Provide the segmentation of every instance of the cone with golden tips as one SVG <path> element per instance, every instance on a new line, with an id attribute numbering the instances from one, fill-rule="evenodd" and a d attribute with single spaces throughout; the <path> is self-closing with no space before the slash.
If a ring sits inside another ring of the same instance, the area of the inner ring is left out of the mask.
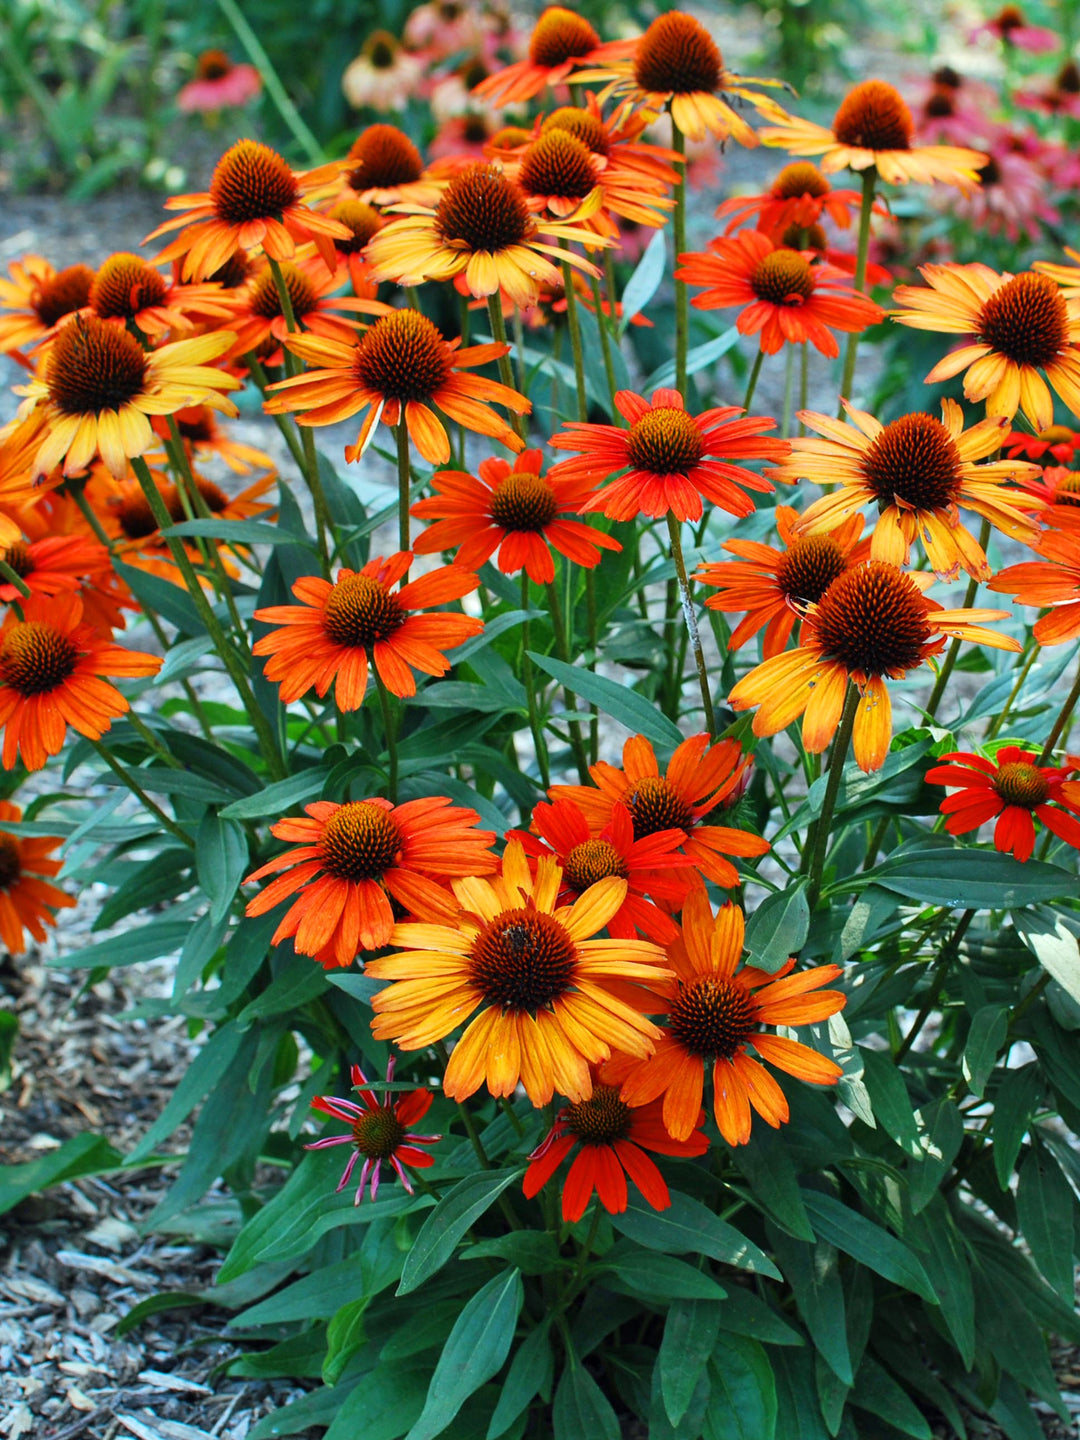
<path id="1" fill-rule="evenodd" d="M 172 330 L 191 330 L 198 321 L 213 325 L 230 317 L 232 309 L 219 285 L 209 283 L 185 285 L 167 279 L 155 265 L 135 253 L 116 252 L 103 263 L 93 281 L 88 300 L 89 310 L 100 318 L 135 327 L 146 336 L 160 337 Z"/>
<path id="2" fill-rule="evenodd" d="M 429 206 L 437 203 L 441 187 L 438 181 L 426 175 L 423 158 L 412 140 L 394 124 L 378 123 L 368 127 L 358 135 L 349 150 L 343 175 L 346 188 L 338 200 L 356 199 L 380 208 L 400 204 Z"/>

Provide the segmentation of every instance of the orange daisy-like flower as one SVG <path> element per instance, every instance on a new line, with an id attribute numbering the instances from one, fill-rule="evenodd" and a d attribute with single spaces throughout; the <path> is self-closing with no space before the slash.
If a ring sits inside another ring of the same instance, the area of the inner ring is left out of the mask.
<path id="1" fill-rule="evenodd" d="M 1019 408 L 1038 432 L 1053 424 L 1053 400 L 1046 379 L 1072 412 L 1080 411 L 1080 308 L 1047 276 L 1030 272 L 1002 275 L 979 263 L 960 265 L 949 263 L 920 267 L 926 287 L 900 285 L 893 297 L 904 308 L 892 312 L 892 318 L 911 328 L 973 337 L 974 341 L 948 353 L 926 376 L 927 384 L 946 380 L 964 372 L 964 395 L 971 401 L 985 400 L 987 415 L 1013 418 Z"/>
<path id="2" fill-rule="evenodd" d="M 727 648 L 737 650 L 764 627 L 763 654 L 766 659 L 783 651 L 807 603 L 819 601 L 835 578 L 855 564 L 866 543 L 859 543 L 864 521 L 861 515 L 852 515 L 830 533 L 809 536 L 798 534 L 799 514 L 789 506 L 776 506 L 777 527 L 783 550 L 758 542 L 735 539 L 725 542 L 724 549 L 742 558 L 735 562 L 703 563 L 693 578 L 721 592 L 706 599 L 706 607 L 727 613 L 746 611 L 745 617 L 732 632 Z"/>
<path id="3" fill-rule="evenodd" d="M 363 130 L 349 149 L 343 177 L 347 191 L 338 199 L 354 198 L 380 208 L 402 203 L 429 205 L 437 203 L 441 186 L 437 180 L 425 175 L 424 161 L 416 146 L 402 130 L 392 124 L 378 123 Z"/>
<path id="4" fill-rule="evenodd" d="M 741 77 L 725 69 L 719 48 L 699 20 L 684 12 L 674 9 L 658 16 L 633 46 L 630 55 L 575 74 L 574 80 L 581 83 L 609 81 L 599 98 L 601 104 L 611 97 L 621 97 L 626 107 L 657 113 L 669 107 L 674 127 L 694 143 L 710 134 L 721 141 L 730 137 L 747 147 L 758 144 L 758 136 L 739 113 L 723 98 L 725 94 L 749 105 L 772 120 L 783 118 L 785 113 L 775 101 L 748 86 L 779 86 L 781 81 L 756 77 Z"/>
<path id="5" fill-rule="evenodd" d="M 631 391 L 618 391 L 614 403 L 630 428 L 590 423 L 568 423 L 550 442 L 554 449 L 580 452 L 575 458 L 558 462 L 549 473 L 550 478 L 595 483 L 621 471 L 626 473 L 585 502 L 584 511 L 599 510 L 613 520 L 629 520 L 641 514 L 657 517 L 671 513 L 681 521 L 701 519 L 704 499 L 736 516 L 752 514 L 754 503 L 738 486 L 764 493 L 772 492 L 771 483 L 732 460 L 785 458 L 789 442 L 762 435 L 777 423 L 770 417 L 746 417 L 739 407 L 715 407 L 694 418 L 687 413 L 682 395 L 674 389 L 657 389 L 650 402 Z"/>
<path id="6" fill-rule="evenodd" d="M 365 252 L 368 244 L 373 237 L 387 222 L 374 206 L 362 200 L 350 198 L 338 202 L 330 212 L 331 217 L 346 227 L 350 238 L 335 238 L 333 244 L 338 263 L 338 275 L 342 269 L 347 271 L 354 296 L 366 299 L 375 299 L 378 283 L 372 278 Z"/>
<path id="7" fill-rule="evenodd" d="M 605 118 L 595 95 L 589 91 L 584 97 L 585 106 L 560 106 L 549 114 L 538 119 L 533 130 L 518 137 L 507 135 L 496 151 L 516 160 L 526 146 L 555 130 L 567 133 L 583 143 L 597 161 L 622 175 L 631 173 L 653 186 L 658 185 L 663 189 L 672 188 L 678 183 L 679 173 L 674 167 L 682 163 L 678 152 L 640 139 L 649 122 L 647 114 L 616 114 Z M 493 149 L 499 136 L 492 140 Z"/>
<path id="8" fill-rule="evenodd" d="M 335 266 L 333 238 L 348 238 L 346 227 L 302 204 L 303 198 L 333 189 L 341 173 L 340 161 L 305 172 L 294 172 L 276 151 L 254 140 L 241 139 L 228 149 L 215 166 L 209 191 L 169 197 L 164 208 L 186 212 L 180 218 L 165 222 L 150 233 L 143 244 L 174 230 L 181 231 L 157 257 L 159 262 L 182 258 L 182 275 L 185 280 L 207 279 L 238 251 L 261 251 L 279 261 L 293 258 L 298 243 L 314 242 L 329 269 Z"/>
<path id="9" fill-rule="evenodd" d="M 857 334 L 883 318 L 884 312 L 867 296 L 852 288 L 852 275 L 828 263 L 812 263 L 813 252 L 788 249 L 759 230 L 711 240 L 708 251 L 680 254 L 675 276 L 690 285 L 708 287 L 691 301 L 695 308 L 705 310 L 742 306 L 735 325 L 741 334 L 760 334 L 760 349 L 766 354 L 775 354 L 786 344 L 812 344 L 821 354 L 834 359 L 840 351 L 833 330 Z"/>
<path id="10" fill-rule="evenodd" d="M 328 1137 L 305 1145 L 305 1149 L 317 1150 L 351 1143 L 353 1150 L 336 1190 L 340 1192 L 348 1186 L 357 1161 L 364 1156 L 354 1204 L 359 1205 L 369 1184 L 372 1203 L 376 1202 L 382 1162 L 388 1162 L 409 1194 L 414 1193 L 414 1188 L 404 1167 L 427 1168 L 434 1164 L 434 1157 L 415 1146 L 435 1144 L 442 1139 L 441 1135 L 421 1135 L 409 1131 L 427 1112 L 433 1100 L 432 1093 L 423 1086 L 396 1097 L 391 1095 L 379 1100 L 367 1087 L 369 1082 L 359 1066 L 352 1065 L 350 1080 L 361 1102 L 329 1096 L 316 1096 L 311 1103 L 312 1109 L 348 1123 L 350 1134 Z M 390 1056 L 385 1075 L 388 1083 L 392 1081 L 397 1057 Z"/>
<path id="11" fill-rule="evenodd" d="M 994 846 L 1000 852 L 1010 852 L 1023 863 L 1033 854 L 1036 835 L 1035 818 L 1064 842 L 1080 850 L 1080 803 L 1070 799 L 1063 784 L 1073 772 L 1074 766 L 1050 767 L 1039 765 L 1037 754 L 1013 745 L 1000 748 L 992 760 L 971 752 L 956 752 L 942 756 L 940 764 L 928 770 L 925 777 L 928 783 L 960 788 L 941 802 L 940 811 L 946 818 L 945 829 L 951 834 L 966 834 L 995 819 Z"/>
<path id="12" fill-rule="evenodd" d="M 212 458 L 220 459 L 235 475 L 247 475 L 256 469 L 274 473 L 275 465 L 270 455 L 264 451 L 236 440 L 218 422 L 212 409 L 204 405 L 183 408 L 172 415 L 191 459 L 196 462 Z M 151 422 L 155 431 L 163 440 L 172 434 L 166 418 L 156 416 Z"/>
<path id="13" fill-rule="evenodd" d="M 540 241 L 540 234 L 596 248 L 609 242 L 583 225 L 601 206 L 601 193 L 596 187 L 575 212 L 561 220 L 534 217 L 524 191 L 496 165 L 475 162 L 458 172 L 446 185 L 436 206 L 404 215 L 390 222 L 368 243 L 367 254 L 373 279 L 394 281 L 407 286 L 430 280 L 451 280 L 460 275 L 469 293 L 480 298 L 503 290 L 522 308 L 536 303 L 541 287 L 561 285 L 561 271 L 552 261 L 567 262 L 594 275 L 601 273 L 587 259 L 567 249 Z"/>
<path id="14" fill-rule="evenodd" d="M 667 193 L 667 184 L 636 169 L 623 168 L 594 151 L 575 130 L 586 126 L 570 122 L 546 127 L 521 153 L 520 158 L 507 164 L 507 172 L 524 192 L 529 210 L 537 214 L 548 212 L 558 218 L 569 217 L 580 209 L 589 209 L 598 190 L 600 207 L 583 223 L 599 234 L 618 239 L 617 216 L 656 229 L 664 224 L 675 202 Z M 589 112 L 581 110 L 576 114 L 589 121 Z"/>
<path id="15" fill-rule="evenodd" d="M 1048 466 L 1039 473 L 1038 479 L 1020 477 L 1019 482 L 1023 489 L 1044 503 L 1048 507 L 1040 512 L 1039 517 L 1044 524 L 1054 524 L 1064 510 L 1080 505 L 1080 472 L 1061 466 Z"/>
<path id="16" fill-rule="evenodd" d="M 768 190 L 761 194 L 729 197 L 716 209 L 717 219 L 727 219 L 725 233 L 730 234 L 756 217 L 756 228 L 770 235 L 781 235 L 791 227 L 807 230 L 818 224 L 824 213 L 841 228 L 850 228 L 853 212 L 859 209 L 860 193 L 852 189 L 835 189 L 819 168 L 809 161 L 796 161 L 784 167 L 774 179 Z"/>
<path id="17" fill-rule="evenodd" d="M 282 262 L 280 267 L 297 325 L 307 332 L 350 345 L 355 338 L 355 324 L 331 313 L 335 310 L 371 310 L 367 301 L 332 294 L 341 287 L 338 272 L 329 273 L 318 256 Z M 232 353 L 236 358 L 255 352 L 265 364 L 281 364 L 281 344 L 293 334 L 285 318 L 275 277 L 267 264 L 255 271 L 244 290 L 237 294 L 229 323 L 236 336 Z"/>
<path id="18" fill-rule="evenodd" d="M 462 910 L 449 924 L 442 917 L 396 925 L 390 943 L 405 947 L 404 952 L 367 962 L 366 974 L 392 983 L 372 997 L 374 1035 L 406 1049 L 424 1048 L 445 1037 L 478 1010 L 452 1051 L 443 1080 L 444 1093 L 453 1100 L 465 1100 L 484 1084 L 494 1096 L 509 1096 L 521 1082 L 535 1107 L 549 1103 L 556 1089 L 574 1103 L 588 1099 L 594 1091 L 590 1067 L 609 1059 L 613 1048 L 641 1058 L 651 1053 L 658 1030 L 641 1011 L 656 1005 L 652 990 L 668 976 L 660 948 L 645 940 L 595 939 L 624 901 L 627 881 L 612 876 L 588 888 L 571 907 L 558 907 L 561 873 L 554 859 L 540 859 L 532 876 L 522 846 L 513 840 L 505 848 L 500 876 L 452 881 L 452 889 Z"/>
<path id="19" fill-rule="evenodd" d="M 23 531 L 20 539 L 7 547 L 5 560 L 37 594 L 79 592 L 84 608 L 83 620 L 103 634 L 125 627 L 124 609 L 140 609 L 126 585 L 117 576 L 108 550 L 100 544 L 72 497 L 54 490 L 46 492 L 33 507 L 23 510 L 18 518 Z M 18 601 L 19 597 L 4 586 L 3 597 Z"/>
<path id="20" fill-rule="evenodd" d="M 529 449 L 516 458 L 513 465 L 499 458 L 482 461 L 476 477 L 460 471 L 437 471 L 431 480 L 435 495 L 415 503 L 410 512 L 419 519 L 434 520 L 417 539 L 413 548 L 419 555 L 457 549 L 454 563 L 475 571 L 499 550 L 498 567 L 505 574 L 516 574 L 524 568 L 534 584 L 546 584 L 554 581 L 555 571 L 551 546 L 574 563 L 591 570 L 599 563 L 602 550 L 621 551 L 621 545 L 610 536 L 566 515 L 578 513 L 595 492 L 584 481 L 544 478 L 542 451 Z"/>
<path id="21" fill-rule="evenodd" d="M 677 910 L 694 881 L 684 873 L 696 862 L 680 851 L 688 836 L 679 828 L 647 833 L 636 839 L 630 811 L 622 804 L 613 805 L 610 820 L 597 836 L 581 806 L 568 799 L 556 799 L 553 804 L 539 803 L 534 810 L 531 824 L 537 835 L 515 830 L 507 832 L 507 838 L 519 840 L 531 862 L 553 854 L 563 872 L 560 900 L 569 904 L 599 880 L 613 876 L 627 880 L 627 891 L 623 904 L 608 923 L 608 932 L 615 938 L 633 938 L 638 931 L 661 944 L 672 938 L 677 930 L 669 915 L 646 897 L 664 901 Z"/>
<path id="22" fill-rule="evenodd" d="M 838 487 L 812 503 L 797 524 L 800 535 L 826 534 L 864 504 L 877 504 L 878 513 L 871 541 L 870 558 L 901 566 L 907 565 L 914 540 L 921 539 L 933 569 L 941 578 L 953 579 L 961 568 L 978 580 L 988 580 L 992 572 L 980 544 L 960 520 L 959 507 L 972 510 L 1010 537 L 1030 544 L 1039 533 L 1038 525 L 1024 512 L 1033 508 L 1030 498 L 1004 483 L 1038 473 L 1030 463 L 1013 459 L 976 463 L 998 453 L 1008 424 L 1003 418 L 988 417 L 965 431 L 962 408 L 948 398 L 942 402 L 942 421 L 918 411 L 886 424 L 843 401 L 852 425 L 815 412 L 799 412 L 799 419 L 819 436 L 793 439 L 791 457 L 770 473 L 774 479 L 790 483 L 802 479 Z"/>
<path id="23" fill-rule="evenodd" d="M 843 973 L 839 965 L 823 965 L 792 974 L 794 958 L 773 974 L 743 962 L 744 912 L 729 903 L 714 917 L 707 896 L 701 890 L 687 898 L 681 937 L 666 948 L 675 975 L 666 989 L 667 1021 L 654 1054 L 642 1063 L 618 1059 L 608 1070 L 615 1083 L 622 1078 L 620 1096 L 628 1105 L 644 1105 L 663 1097 L 662 1122 L 675 1140 L 689 1139 L 699 1122 L 707 1064 L 712 1067 L 714 1117 L 721 1134 L 730 1145 L 747 1144 L 751 1131 L 751 1108 L 774 1129 L 789 1119 L 789 1108 L 782 1089 L 760 1060 L 809 1083 L 835 1084 L 842 1072 L 836 1063 L 800 1042 L 764 1032 L 762 1028 L 817 1023 L 840 1011 L 847 1001 L 842 992 L 820 988 Z M 760 1059 L 749 1056 L 751 1046 Z"/>
<path id="24" fill-rule="evenodd" d="M 1049 609 L 1034 624 L 1034 637 L 1041 645 L 1050 646 L 1064 643 L 1080 636 L 1080 531 L 1070 527 L 1045 531 L 1031 546 L 1043 559 L 1013 565 L 1001 570 L 990 582 L 988 588 L 997 593 L 1012 594 L 1017 604 Z"/>
<path id="25" fill-rule="evenodd" d="M 61 327 L 44 352 L 39 372 L 18 392 L 28 397 L 20 411 L 25 417 L 38 407 L 45 422 L 34 465 L 36 475 L 46 475 L 62 462 L 65 475 L 80 474 L 99 453 L 112 474 L 120 479 L 128 472 L 129 458 L 142 455 L 156 440 L 147 416 L 168 414 L 198 402 L 236 415 L 236 407 L 220 392 L 239 388 L 241 381 L 204 362 L 218 359 L 233 343 L 232 331 L 217 332 L 175 342 L 147 352 L 124 328 L 94 316 L 79 315 Z"/>
<path id="26" fill-rule="evenodd" d="M 60 871 L 62 861 L 52 858 L 52 852 L 63 842 L 61 837 L 16 836 L 0 828 L 0 940 L 10 955 L 22 955 L 26 950 L 25 929 L 40 943 L 46 939 L 46 927 L 56 925 L 54 910 L 74 907 L 76 900 L 48 881 Z M 22 808 L 6 800 L 0 800 L 0 824 L 21 822 Z"/>
<path id="27" fill-rule="evenodd" d="M 223 297 L 222 288 L 216 284 L 182 284 L 166 279 L 155 264 L 134 253 L 116 252 L 104 262 L 94 278 L 88 298 L 88 310 L 100 318 L 134 326 L 146 336 L 160 337 L 172 330 L 191 330 L 197 322 L 213 325 L 232 316 L 232 308 Z"/>
<path id="28" fill-rule="evenodd" d="M 0 726 L 5 728 L 2 757 L 3 769 L 12 770 L 20 753 L 28 770 L 42 769 L 48 757 L 60 752 L 69 725 L 80 734 L 97 741 L 110 727 L 113 719 L 129 711 L 128 701 L 103 676 L 140 677 L 155 674 L 162 664 L 160 657 L 120 648 L 83 622 L 83 605 L 79 596 L 68 594 L 53 597 L 33 596 L 22 603 L 23 620 L 10 610 L 0 629 Z"/>
<path id="29" fill-rule="evenodd" d="M 459 349 L 457 340 L 448 343 L 434 324 L 417 310 L 379 307 L 384 313 L 352 344 L 311 336 L 291 336 L 287 347 L 317 369 L 276 383 L 265 405 L 268 413 L 298 412 L 298 424 L 315 426 L 338 423 L 368 408 L 355 444 L 344 449 L 350 463 L 364 453 L 380 418 L 387 427 L 404 422 L 420 455 L 434 465 L 446 464 L 451 454 L 448 434 L 433 406 L 469 430 L 494 438 L 516 452 L 525 444 L 489 406 L 492 401 L 520 414 L 529 414 L 532 404 L 515 390 L 496 381 L 459 372 L 488 363 L 507 353 L 509 346 L 493 343 Z"/>
<path id="30" fill-rule="evenodd" d="M 726 856 L 753 857 L 765 854 L 770 847 L 763 837 L 736 828 L 700 823 L 740 797 L 749 778 L 752 756 L 744 756 L 737 741 L 723 740 L 711 745 L 707 734 L 691 736 L 677 747 L 662 777 L 652 745 L 641 734 L 627 740 L 623 748 L 623 770 L 601 761 L 589 770 L 594 786 L 556 785 L 549 792 L 553 800 L 570 800 L 582 810 L 594 835 L 601 835 L 613 823 L 615 807 L 622 806 L 629 811 L 635 840 L 674 829 L 682 830 L 687 837 L 681 848 L 704 877 L 727 889 L 740 883 L 738 873 Z"/>
<path id="31" fill-rule="evenodd" d="M 79 593 L 85 583 L 94 583 L 109 575 L 112 567 L 109 551 L 96 541 L 81 535 L 46 534 L 35 540 L 22 538 L 0 548 L 0 557 L 20 578 L 32 594 L 51 596 L 67 593 Z M 20 600 L 21 593 L 14 584 L 0 581 L 0 601 L 7 604 Z"/>
<path id="32" fill-rule="evenodd" d="M 274 934 L 273 945 L 291 937 L 298 953 L 316 957 L 327 966 L 349 966 L 359 950 L 376 950 L 388 944 L 395 923 L 394 902 L 406 914 L 422 906 L 452 916 L 455 906 L 439 880 L 494 872 L 498 862 L 491 850 L 495 832 L 476 830 L 479 816 L 474 810 L 457 807 L 441 796 L 394 805 L 381 797 L 343 804 L 321 801 L 305 806 L 306 818 L 287 817 L 271 826 L 271 834 L 296 845 L 247 876 L 246 884 L 287 869 L 246 906 L 248 917 L 264 914 L 299 892 Z"/>
<path id="33" fill-rule="evenodd" d="M 1004 454 L 1012 459 L 1019 456 L 1047 465 L 1054 464 L 1064 467 L 1074 466 L 1080 446 L 1080 432 L 1063 425 L 1054 424 L 1035 436 L 1021 431 L 1010 430 L 1003 443 Z"/>
<path id="34" fill-rule="evenodd" d="M 595 29 L 583 16 L 563 7 L 551 6 L 544 10 L 537 22 L 530 38 L 527 58 L 500 70 L 481 81 L 472 92 L 476 97 L 496 106 L 518 105 L 531 99 L 545 89 L 561 84 L 575 67 L 626 50 L 626 45 L 603 45 Z"/>
<path id="35" fill-rule="evenodd" d="M 818 157 L 820 169 L 828 175 L 845 168 L 863 172 L 873 166 L 887 184 L 942 182 L 966 191 L 979 185 L 978 171 L 989 158 L 979 151 L 956 146 L 915 144 L 915 126 L 911 111 L 894 87 L 881 80 L 866 80 L 853 87 L 836 112 L 831 129 L 786 114 L 780 124 L 763 129 L 759 135 L 765 145 L 787 150 L 790 154 Z"/>
<path id="36" fill-rule="evenodd" d="M 321 699 L 334 686 L 335 702 L 341 711 L 357 710 L 364 698 L 370 660 L 387 689 L 402 698 L 417 693 L 411 667 L 433 676 L 443 676 L 453 663 L 441 652 L 483 632 L 482 620 L 458 613 L 413 614 L 409 613 L 457 600 L 478 588 L 478 576 L 458 566 L 443 566 L 393 591 L 412 563 L 412 552 L 399 552 L 384 560 L 378 556 L 357 572 L 342 568 L 335 583 L 311 575 L 296 581 L 291 592 L 304 603 L 298 606 L 272 606 L 255 611 L 254 619 L 279 627 L 254 643 L 253 654 L 271 657 L 265 668 L 266 678 L 280 684 L 282 703 L 292 703 L 313 688 Z"/>
<path id="37" fill-rule="evenodd" d="M 798 647 L 763 661 L 733 687 L 728 701 L 737 711 L 759 706 L 752 725 L 755 735 L 775 735 L 803 715 L 802 737 L 805 748 L 812 753 L 822 753 L 839 726 L 849 681 L 856 684 L 861 693 L 854 724 L 854 752 L 857 763 L 866 773 L 881 767 L 891 744 L 892 710 L 886 678 L 900 679 L 942 651 L 947 637 L 958 637 L 1000 649 L 1020 651 L 1019 641 L 984 628 L 979 622 L 1008 618 L 1008 611 L 971 609 L 946 611 L 923 595 L 914 579 L 894 565 L 876 560 L 845 571 L 832 583 L 820 601 L 807 607 Z"/>
<path id="38" fill-rule="evenodd" d="M 9 266 L 8 279 L 0 279 L 0 354 L 11 354 L 28 345 L 33 345 L 50 335 L 61 320 L 87 305 L 94 280 L 94 271 L 81 263 L 58 271 L 51 263 L 38 255 L 27 255 Z"/>
<path id="39" fill-rule="evenodd" d="M 45 414 L 40 410 L 34 410 L 24 420 L 15 419 L 0 428 L 0 545 L 15 543 L 21 538 L 24 514 L 38 504 L 42 497 L 59 483 L 59 475 L 43 477 L 38 481 L 35 475 L 34 461 L 45 434 Z"/>
<path id="40" fill-rule="evenodd" d="M 590 1098 L 561 1109 L 549 1134 L 531 1154 L 522 1187 L 526 1197 L 533 1198 L 551 1179 L 564 1160 L 578 1147 L 562 1186 L 562 1217 L 569 1224 L 582 1218 L 595 1191 L 602 1208 L 612 1215 L 625 1212 L 628 1202 L 627 1178 L 631 1179 L 646 1202 L 656 1210 L 670 1208 L 670 1193 L 661 1173 L 646 1151 L 689 1159 L 706 1153 L 709 1141 L 700 1128 L 704 1121 L 704 1111 L 700 1111 L 697 1126 L 682 1140 L 673 1139 L 663 1124 L 660 1100 L 634 1107 L 620 1098 L 618 1086 L 598 1081 Z"/>

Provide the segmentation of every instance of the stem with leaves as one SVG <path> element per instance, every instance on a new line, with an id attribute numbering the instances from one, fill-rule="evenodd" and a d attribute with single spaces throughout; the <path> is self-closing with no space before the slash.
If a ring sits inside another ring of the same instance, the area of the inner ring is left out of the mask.
<path id="1" fill-rule="evenodd" d="M 676 568 L 682 610 L 694 656 L 701 694 L 707 731 L 712 739 L 716 736 L 716 726 L 710 684 L 694 605 L 689 589 L 688 579 L 682 547 L 680 523 L 669 510 L 667 520 L 672 558 Z"/>
<path id="2" fill-rule="evenodd" d="M 807 900 L 810 910 L 814 908 L 820 893 L 835 806 L 853 732 L 860 697 L 857 687 L 849 680 L 840 722 L 830 757 L 822 809 L 815 826 L 807 886 Z"/>
<path id="3" fill-rule="evenodd" d="M 871 166 L 863 172 L 862 189 L 854 279 L 854 289 L 861 292 L 864 288 L 866 272 L 871 220 L 877 174 L 876 167 Z M 860 336 L 860 332 L 854 331 L 848 336 L 840 393 L 842 398 L 850 400 Z M 844 412 L 841 405 L 839 414 L 842 419 Z"/>

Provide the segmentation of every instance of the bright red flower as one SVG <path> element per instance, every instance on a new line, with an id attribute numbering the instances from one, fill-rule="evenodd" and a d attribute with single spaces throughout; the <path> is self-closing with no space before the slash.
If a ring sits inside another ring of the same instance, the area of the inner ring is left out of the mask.
<path id="1" fill-rule="evenodd" d="M 997 851 L 1010 852 L 1022 863 L 1030 858 L 1035 844 L 1035 818 L 1060 839 L 1080 850 L 1080 800 L 1071 799 L 1064 785 L 1075 766 L 1049 767 L 1038 764 L 1037 754 L 1011 745 L 998 750 L 993 760 L 970 752 L 954 752 L 941 757 L 942 763 L 928 770 L 925 778 L 929 783 L 960 787 L 941 802 L 940 811 L 946 818 L 946 830 L 952 835 L 968 833 L 995 819 L 994 844 Z"/>
<path id="2" fill-rule="evenodd" d="M 38 943 L 46 939 L 46 927 L 57 924 L 53 910 L 74 907 L 76 900 L 48 881 L 60 871 L 62 861 L 51 857 L 51 852 L 64 842 L 62 837 L 15 836 L 0 828 L 0 941 L 11 955 L 21 955 L 26 949 L 24 926 Z M 6 800 L 0 800 L 0 822 L 19 822 L 22 818 L 22 808 Z"/>

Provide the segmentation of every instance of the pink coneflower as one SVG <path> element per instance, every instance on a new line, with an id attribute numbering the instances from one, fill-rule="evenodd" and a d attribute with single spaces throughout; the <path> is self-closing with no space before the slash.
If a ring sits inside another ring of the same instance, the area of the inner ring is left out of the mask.
<path id="1" fill-rule="evenodd" d="M 1042 225 L 1061 225 L 1063 216 L 1049 203 L 1047 181 L 1042 168 L 1010 143 L 1008 133 L 1004 132 L 987 144 L 989 160 L 980 172 L 981 183 L 978 189 L 962 195 L 953 203 L 952 213 L 966 219 L 977 233 L 1004 236 L 1014 244 L 1023 236 L 1032 241 L 1040 239 Z"/>
<path id="2" fill-rule="evenodd" d="M 1002 44 L 1033 53 L 1048 52 L 1060 48 L 1062 38 L 1053 31 L 1043 27 L 1030 25 L 1019 6 L 1007 3 L 996 15 L 971 31 L 968 38 L 973 41 L 983 34 L 995 36 Z"/>
<path id="3" fill-rule="evenodd" d="M 1071 57 L 1061 68 L 1052 81 L 1041 89 L 1018 90 L 1012 95 L 1015 104 L 1041 110 L 1051 115 L 1064 115 L 1074 118 L 1080 118 L 1080 67 Z"/>
<path id="4" fill-rule="evenodd" d="M 224 108 L 243 106 L 260 94 L 262 83 L 258 70 L 250 64 L 235 64 L 226 53 L 218 49 L 211 49 L 200 54 L 196 63 L 195 77 L 180 90 L 177 96 L 177 107 L 184 112 L 214 113 Z"/>
<path id="5" fill-rule="evenodd" d="M 936 68 L 931 75 L 913 85 L 910 92 L 910 106 L 919 143 L 927 144 L 970 145 L 975 137 L 981 137 L 987 116 L 998 106 L 998 97 L 991 86 L 963 77 L 948 65 Z"/>
<path id="6" fill-rule="evenodd" d="M 446 160 L 455 158 L 474 160 L 485 159 L 488 143 L 499 127 L 498 122 L 493 120 L 491 114 L 483 110 L 473 110 L 447 119 L 442 124 L 428 147 L 428 153 L 431 160 Z"/>

